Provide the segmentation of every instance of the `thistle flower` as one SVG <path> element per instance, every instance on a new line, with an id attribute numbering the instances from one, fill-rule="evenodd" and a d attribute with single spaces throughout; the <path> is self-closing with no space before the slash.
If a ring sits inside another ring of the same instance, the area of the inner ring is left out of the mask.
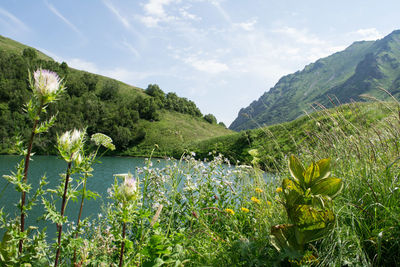
<path id="1" fill-rule="evenodd" d="M 260 204 L 261 202 L 259 199 L 253 196 L 252 198 L 251 196 L 251 201 L 255 203 Z"/>
<path id="2" fill-rule="evenodd" d="M 68 131 L 64 133 L 59 137 L 57 137 L 58 149 L 62 157 L 68 162 L 72 160 L 71 156 L 74 159 L 79 156 L 75 154 L 82 148 L 83 142 L 85 136 L 85 132 L 80 130 L 75 129 L 72 131 Z"/>
<path id="3" fill-rule="evenodd" d="M 63 85 L 61 84 L 61 80 L 58 75 L 54 72 L 47 70 L 37 69 L 33 74 L 34 83 L 33 83 L 32 87 L 35 91 L 39 98 L 43 99 L 46 104 L 56 99 L 57 94 L 63 89 Z"/>
<path id="4" fill-rule="evenodd" d="M 232 209 L 226 208 L 228 209 L 225 209 L 226 212 L 232 215 L 236 214 L 235 213 Z"/>
<path id="5" fill-rule="evenodd" d="M 127 174 L 117 174 L 113 176 L 117 176 L 124 177 L 124 183 L 119 186 L 116 190 L 116 194 L 121 200 L 126 201 L 131 201 L 136 199 L 138 191 L 138 185 L 137 181 L 130 172 Z"/>
<path id="6" fill-rule="evenodd" d="M 248 213 L 249 211 L 250 210 L 244 207 L 242 207 L 241 210 L 243 212 Z"/>

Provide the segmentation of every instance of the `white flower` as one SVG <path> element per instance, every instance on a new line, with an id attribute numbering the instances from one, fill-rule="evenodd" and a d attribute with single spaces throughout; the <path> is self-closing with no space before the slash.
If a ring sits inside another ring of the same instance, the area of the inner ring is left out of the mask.
<path id="1" fill-rule="evenodd" d="M 130 172 L 126 174 L 116 174 L 113 176 L 117 176 L 124 177 L 124 183 L 118 187 L 118 195 L 123 199 L 127 201 L 129 201 L 134 200 L 137 196 L 138 189 L 138 185 L 137 181 Z"/>
<path id="2" fill-rule="evenodd" d="M 39 69 L 34 72 L 33 77 L 34 75 L 34 87 L 38 93 L 42 96 L 48 96 L 57 93 L 57 92 L 61 87 L 61 80 L 58 75 L 54 72 L 47 70 L 46 70 Z"/>
<path id="3" fill-rule="evenodd" d="M 71 138 L 70 136 L 71 142 L 73 144 L 77 144 L 75 143 L 79 142 L 82 137 L 82 131 L 76 129 L 75 128 L 71 134 Z"/>
<path id="4" fill-rule="evenodd" d="M 72 131 L 67 131 L 57 138 L 58 148 L 58 149 L 65 160 L 69 162 L 71 159 L 76 160 L 80 155 L 76 154 L 79 152 L 83 145 L 83 140 L 86 132 L 75 129 L 71 132 Z M 82 158 L 79 159 L 82 160 Z"/>

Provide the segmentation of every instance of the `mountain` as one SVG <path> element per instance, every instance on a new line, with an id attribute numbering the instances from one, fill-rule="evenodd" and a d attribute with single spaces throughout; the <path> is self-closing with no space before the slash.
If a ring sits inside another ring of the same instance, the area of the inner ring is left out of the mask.
<path id="1" fill-rule="evenodd" d="M 396 30 L 387 36 L 376 41 L 367 41 L 355 42 L 343 51 L 339 52 L 308 65 L 302 70 L 282 77 L 275 86 L 261 96 L 258 100 L 254 101 L 247 107 L 240 110 L 238 116 L 228 128 L 237 131 L 256 128 L 261 126 L 270 125 L 295 119 L 306 112 L 312 111 L 310 104 L 319 103 L 325 106 L 353 101 L 360 101 L 364 99 L 362 95 L 368 95 L 373 98 L 386 99 L 391 97 L 380 88 L 385 89 L 395 96 L 400 96 L 400 30 Z"/>
<path id="2" fill-rule="evenodd" d="M 157 144 L 154 156 L 167 156 L 180 157 L 189 144 L 196 141 L 231 133 L 231 131 L 216 123 L 215 117 L 211 114 L 203 115 L 193 101 L 178 96 L 174 93 L 166 93 L 157 85 L 151 84 L 144 90 L 110 78 L 71 68 L 64 62 L 60 63 L 56 62 L 50 57 L 39 51 L 8 38 L 0 36 L 0 141 L 0 153 L 13 153 L 14 137 L 18 135 L 26 139 L 32 127 L 23 109 L 24 105 L 32 97 L 32 92 L 29 88 L 29 71 L 34 71 L 39 68 L 52 70 L 62 77 L 67 87 L 66 91 L 58 101 L 48 105 L 46 117 L 57 114 L 57 121 L 48 133 L 40 135 L 35 141 L 34 146 L 35 152 L 42 154 L 55 154 L 56 136 L 72 128 L 86 129 L 89 136 L 94 133 L 100 132 L 110 136 L 116 146 L 115 155 L 148 156 Z"/>

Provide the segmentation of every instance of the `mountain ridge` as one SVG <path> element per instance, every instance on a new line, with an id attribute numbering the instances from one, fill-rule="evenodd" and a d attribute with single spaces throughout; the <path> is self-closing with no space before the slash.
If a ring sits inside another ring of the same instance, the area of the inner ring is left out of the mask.
<path id="1" fill-rule="evenodd" d="M 360 95 L 369 94 L 375 97 L 382 97 L 387 98 L 377 87 L 387 88 L 391 92 L 398 94 L 398 85 L 400 81 L 400 74 L 397 68 L 400 61 L 400 30 L 396 30 L 385 37 L 376 41 L 356 41 L 344 50 L 318 60 L 305 66 L 303 70 L 281 77 L 275 85 L 247 107 L 243 108 L 239 111 L 238 116 L 232 123 L 229 128 L 237 131 L 259 127 L 293 120 L 306 112 L 312 111 L 309 105 L 314 102 L 318 102 L 324 105 L 330 105 L 330 98 L 345 103 L 355 100 L 361 100 Z"/>

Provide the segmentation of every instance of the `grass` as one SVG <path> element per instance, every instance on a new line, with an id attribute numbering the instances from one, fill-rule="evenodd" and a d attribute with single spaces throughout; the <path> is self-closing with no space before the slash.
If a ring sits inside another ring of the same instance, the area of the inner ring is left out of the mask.
<path id="1" fill-rule="evenodd" d="M 179 159 L 182 154 L 189 146 L 192 142 L 199 140 L 204 140 L 212 137 L 225 135 L 233 132 L 222 126 L 210 124 L 200 117 L 199 118 L 172 111 L 164 111 L 161 115 L 160 121 L 148 122 L 150 121 L 140 121 L 138 127 L 146 129 L 146 139 L 141 143 L 125 152 L 124 155 L 135 156 L 148 156 L 153 149 L 155 144 L 159 145 L 155 155 L 156 157 L 173 156 Z"/>
<path id="2" fill-rule="evenodd" d="M 395 106 L 393 103 L 385 102 L 368 102 L 366 103 L 356 103 L 343 105 L 337 108 L 327 109 L 321 106 L 315 105 L 314 108 L 316 112 L 299 118 L 293 121 L 274 125 L 213 138 L 193 143 L 190 149 L 196 152 L 199 158 L 207 157 L 211 151 L 223 154 L 232 161 L 238 160 L 243 163 L 250 164 L 252 159 L 248 152 L 253 149 L 257 149 L 261 162 L 261 167 L 265 170 L 272 172 L 281 171 L 285 164 L 285 156 L 291 153 L 296 154 L 302 153 L 305 145 L 315 142 L 315 133 L 328 132 L 337 128 L 340 122 L 342 130 L 349 134 L 355 131 L 356 127 L 363 125 L 368 128 L 377 127 L 379 122 L 394 112 Z"/>
<path id="3" fill-rule="evenodd" d="M 15 54 L 21 55 L 24 49 L 28 47 L 27 46 L 8 38 L 0 35 L 0 49 L 13 52 Z M 38 50 L 35 49 L 39 58 L 45 60 L 53 60 L 52 58 L 46 55 Z"/>

